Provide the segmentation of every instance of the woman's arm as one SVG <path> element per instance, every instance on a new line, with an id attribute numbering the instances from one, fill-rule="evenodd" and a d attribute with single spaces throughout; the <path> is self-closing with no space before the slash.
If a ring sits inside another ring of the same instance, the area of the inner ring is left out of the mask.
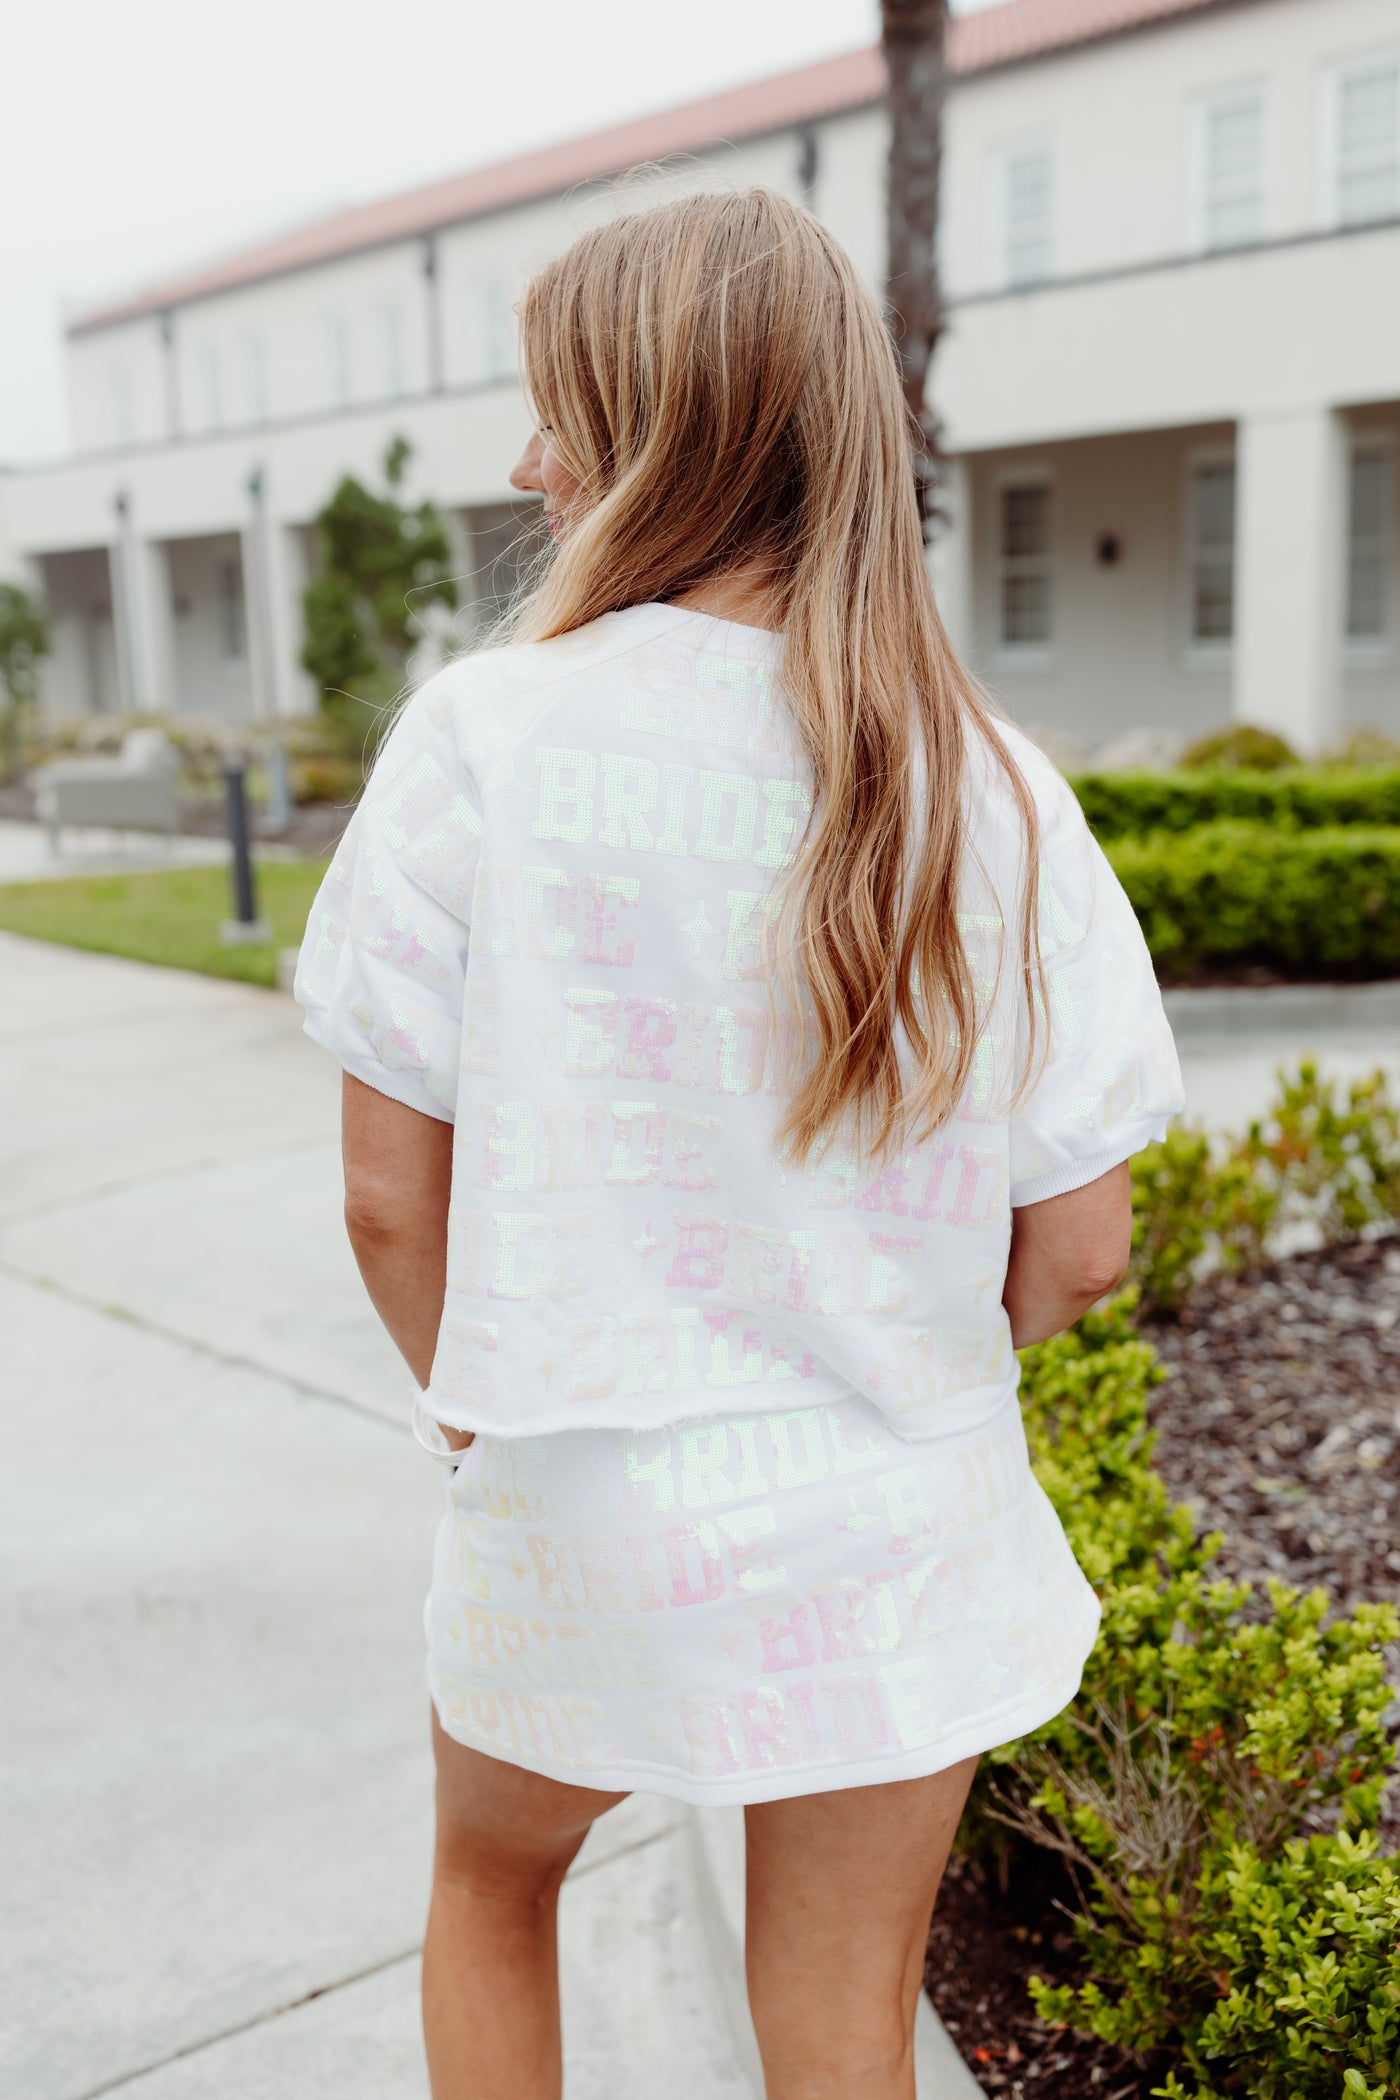
<path id="1" fill-rule="evenodd" d="M 1127 1268 L 1131 1245 L 1131 1180 L 1126 1161 L 1083 1188 L 1014 1210 L 1010 1253 L 1003 1302 L 1010 1319 L 1014 1347 L 1021 1348 L 1060 1333 L 1121 1282 Z"/>
<path id="2" fill-rule="evenodd" d="M 453 1126 L 400 1104 L 347 1074 L 343 1076 L 342 1125 L 346 1227 L 358 1265 L 373 1305 L 421 1388 L 427 1388 L 444 1305 Z M 456 1449 L 471 1441 L 470 1435 L 445 1430 Z"/>

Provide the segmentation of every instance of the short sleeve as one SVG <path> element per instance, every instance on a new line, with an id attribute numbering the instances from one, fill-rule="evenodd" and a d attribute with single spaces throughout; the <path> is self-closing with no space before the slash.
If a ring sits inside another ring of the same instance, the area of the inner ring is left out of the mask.
<path id="1" fill-rule="evenodd" d="M 467 768 L 458 754 L 449 695 L 433 681 L 408 703 L 389 738 L 314 902 L 298 962 L 294 993 L 305 1012 L 305 1030 L 354 1077 L 411 1108 L 444 1121 L 455 1121 L 461 1022 L 472 896 L 482 831 L 479 803 Z"/>
<path id="2" fill-rule="evenodd" d="M 1075 804 L 1059 813 L 1040 868 L 1040 942 L 1045 974 L 1045 1033 L 1039 1038 L 1030 1089 L 1013 1111 L 1009 1125 L 1012 1207 L 1033 1204 L 1087 1185 L 1165 1134 L 1167 1123 L 1184 1105 L 1179 1065 L 1149 953 L 1132 906 Z"/>

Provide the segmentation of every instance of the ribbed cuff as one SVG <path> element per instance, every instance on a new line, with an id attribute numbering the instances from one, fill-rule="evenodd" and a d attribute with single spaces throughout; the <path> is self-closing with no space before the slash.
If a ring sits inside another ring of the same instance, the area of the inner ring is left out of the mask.
<path id="1" fill-rule="evenodd" d="M 1170 1119 L 1164 1117 L 1147 1124 L 1138 1125 L 1109 1148 L 1082 1160 L 1073 1161 L 1029 1181 L 1012 1185 L 1011 1200 L 1012 1209 L 1030 1206 L 1087 1186 L 1164 1136 Z"/>
<path id="2" fill-rule="evenodd" d="M 345 1072 L 383 1095 L 435 1120 L 455 1125 L 455 1115 L 430 1093 L 420 1073 L 407 1068 L 397 1069 L 387 1067 L 374 1058 L 347 1055 L 315 1025 L 316 1017 L 308 1013 L 304 1023 L 304 1033 L 335 1058 Z"/>

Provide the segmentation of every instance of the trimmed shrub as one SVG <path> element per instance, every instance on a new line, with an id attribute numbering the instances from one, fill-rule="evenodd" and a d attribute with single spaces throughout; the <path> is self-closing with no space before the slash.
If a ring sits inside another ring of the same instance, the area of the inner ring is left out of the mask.
<path id="1" fill-rule="evenodd" d="M 1033 1736 L 988 1754 L 978 1779 L 968 1837 L 987 1845 L 997 1825 L 1068 1859 L 1082 1895 L 1077 1927 L 1088 1979 L 1078 1987 L 1032 1986 L 1040 2015 L 1133 2050 L 1173 2052 L 1179 2067 L 1162 2092 L 1178 2100 L 1249 2094 L 1276 2100 L 1390 2099 L 1395 2093 L 1400 1902 L 1392 1865 L 1375 1862 L 1372 1833 L 1391 1760 L 1382 1649 L 1400 1630 L 1390 1607 L 1370 1604 L 1329 1620 L 1327 1597 L 1272 1585 L 1265 1601 L 1244 1584 L 1210 1580 L 1215 1539 L 1195 1539 L 1189 1511 L 1172 1506 L 1152 1466 L 1146 1395 L 1162 1374 L 1131 1323 L 1127 1296 L 1024 1356 L 1024 1413 L 1037 1472 L 1103 1602 L 1103 1628 L 1076 1704 Z"/>
<path id="2" fill-rule="evenodd" d="M 1394 2100 L 1400 2089 L 1400 1883 L 1394 1858 L 1377 1858 L 1374 1837 L 1343 1835 L 1291 1842 L 1272 1863 L 1240 1845 L 1215 1872 L 1200 1914 L 1195 1958 L 1221 1987 L 1217 2003 L 1205 2014 L 1185 2053 L 1190 2072 L 1185 2082 L 1172 2074 L 1161 2090 L 1168 2100 L 1224 2100 L 1225 2094 L 1256 2094 L 1260 2100 L 1345 2096 L 1345 2100 Z"/>
<path id="3" fill-rule="evenodd" d="M 1064 1987 L 1031 1982 L 1039 2015 L 1170 2064 L 1162 2100 L 1400 2100 L 1400 1868 L 1375 1846 L 1382 1790 L 1394 1767 L 1383 1651 L 1400 1633 L 1396 1612 L 1378 1603 L 1333 1616 L 1326 1594 L 1212 1579 L 1216 1537 L 1196 1537 L 1190 1509 L 1173 1504 L 1153 1467 L 1148 1395 L 1165 1374 L 1134 1324 L 1130 1291 L 1023 1357 L 1023 1412 L 1034 1469 L 1102 1603 L 1102 1628 L 1076 1703 L 1037 1732 L 984 1757 L 962 1837 L 1013 1872 L 1016 1842 L 1056 1853 L 1069 1864 L 1084 1980 Z M 1175 1132 L 1134 1163 L 1134 1264 L 1159 1304 L 1177 1302 L 1201 1264 L 1260 1260 L 1279 1226 L 1307 1216 L 1327 1238 L 1400 1216 L 1400 1113 L 1381 1074 L 1339 1090 L 1305 1063 L 1246 1136 L 1214 1146 L 1202 1133 Z"/>
<path id="4" fill-rule="evenodd" d="M 1266 772 L 1232 769 L 1130 773 L 1088 773 L 1072 776 L 1071 783 L 1094 833 L 1103 842 L 1165 830 L 1178 833 L 1224 819 L 1240 819 L 1279 828 L 1314 829 L 1333 826 L 1400 826 L 1400 764 Z"/>
<path id="5" fill-rule="evenodd" d="M 1298 755 L 1283 737 L 1274 732 L 1248 724 L 1235 724 L 1197 740 L 1184 751 L 1181 762 L 1186 768 L 1228 766 L 1245 767 L 1257 770 L 1271 770 L 1299 763 Z"/>
<path id="6" fill-rule="evenodd" d="M 1163 979 L 1184 978 L 1203 965 L 1261 964 L 1301 978 L 1381 977 L 1400 973 L 1400 830 L 1331 827 L 1312 831 L 1279 831 L 1260 824 L 1221 821 L 1182 834 L 1118 839 L 1106 850 L 1143 927 L 1155 963 Z"/>

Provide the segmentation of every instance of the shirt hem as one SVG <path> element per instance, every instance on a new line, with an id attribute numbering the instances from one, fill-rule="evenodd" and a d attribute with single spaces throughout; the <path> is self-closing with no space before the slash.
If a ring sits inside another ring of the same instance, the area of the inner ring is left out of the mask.
<path id="1" fill-rule="evenodd" d="M 906 1423 L 880 1405 L 879 1398 L 846 1379 L 797 1379 L 669 1393 L 658 1410 L 609 1410 L 595 1402 L 570 1402 L 547 1413 L 532 1411 L 528 1420 L 502 1420 L 454 1402 L 430 1386 L 422 1396 L 423 1410 L 444 1427 L 495 1439 L 520 1440 L 571 1432 L 649 1432 L 687 1422 L 737 1416 L 781 1414 L 863 1400 L 876 1409 L 891 1430 L 912 1445 L 935 1443 L 986 1423 L 1018 1398 L 1018 1376 L 1010 1375 L 1004 1382 L 974 1389 L 932 1406 L 948 1417 L 920 1430 L 912 1419 Z M 977 1403 L 977 1393 L 987 1394 L 986 1403 Z"/>

